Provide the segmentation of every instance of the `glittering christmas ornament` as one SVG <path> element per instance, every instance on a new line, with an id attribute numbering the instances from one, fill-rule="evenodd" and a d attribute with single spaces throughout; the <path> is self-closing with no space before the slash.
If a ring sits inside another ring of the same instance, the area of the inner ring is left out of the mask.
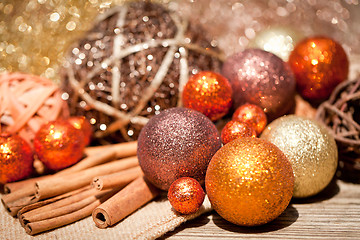
<path id="1" fill-rule="evenodd" d="M 5 131 L 0 134 L 0 184 L 4 184 L 10 182 L 21 180 L 29 176 L 33 171 L 33 153 L 29 144 L 19 136 L 15 134 L 6 133 Z"/>
<path id="2" fill-rule="evenodd" d="M 258 49 L 248 49 L 244 51 L 230 56 L 224 63 L 222 70 L 223 75 L 228 78 L 232 86 L 233 92 L 233 99 L 235 108 L 239 107 L 247 102 L 253 104 L 260 106 L 263 109 L 270 119 L 274 119 L 286 113 L 292 106 L 294 102 L 295 88 L 295 80 L 291 71 L 287 64 L 274 54 Z"/>
<path id="3" fill-rule="evenodd" d="M 169 188 L 167 196 L 170 203 L 174 209 L 180 213 L 185 214 L 191 214 L 196 212 L 201 206 L 203 202 L 205 197 L 205 193 L 199 182 L 193 178 L 187 177 L 183 177 L 174 181 Z"/>
<path id="4" fill-rule="evenodd" d="M 138 149 L 137 154 L 140 165 L 146 177 L 156 186 L 166 191 L 174 181 L 181 177 L 191 177 L 203 184 L 207 167 L 212 157 L 221 146 L 220 136 L 214 124 L 204 115 L 194 110 L 185 108 L 170 108 L 151 118 L 141 131 L 138 141 Z"/>
<path id="5" fill-rule="evenodd" d="M 72 47 L 63 69 L 62 86 L 67 93 L 67 97 L 72 115 L 85 115 L 94 125 L 94 136 L 97 140 L 111 142 L 128 141 L 137 139 L 140 130 L 152 116 L 167 108 L 181 106 L 182 91 L 190 74 L 195 74 L 203 70 L 219 71 L 221 63 L 220 59 L 222 56 L 217 48 L 211 45 L 211 40 L 207 40 L 204 33 L 198 25 L 181 18 L 177 13 L 167 10 L 163 5 L 152 3 L 148 1 L 132 1 L 127 4 L 115 7 L 111 9 L 97 18 L 93 28 L 77 43 Z"/>
<path id="6" fill-rule="evenodd" d="M 267 124 L 267 118 L 265 113 L 262 108 L 256 105 L 247 103 L 237 108 L 232 117 L 233 120 L 244 122 L 248 124 L 254 128 L 256 132 L 258 136 L 263 130 Z"/>
<path id="7" fill-rule="evenodd" d="M 232 104 L 232 91 L 231 86 L 227 79 L 217 73 L 208 71 L 204 71 L 190 77 L 190 78 L 184 88 L 183 93 L 183 103 L 184 107 L 190 108 L 198 111 L 202 113 L 208 117 L 213 121 L 217 120 L 226 115 L 230 108 Z"/>
<path id="8" fill-rule="evenodd" d="M 266 51 L 270 52 L 280 57 L 282 60 L 287 61 L 290 54 L 296 44 L 302 38 L 302 34 L 301 34 L 292 27 L 284 26 L 270 26 L 257 33 L 254 39 L 251 39 L 249 43 L 249 47 L 255 48 L 259 48 Z"/>
<path id="9" fill-rule="evenodd" d="M 86 147 L 91 141 L 92 135 L 92 128 L 89 121 L 83 116 L 72 116 L 74 117 L 70 117 L 68 120 L 72 126 L 81 131 L 82 131 L 84 138 L 84 143 Z"/>
<path id="10" fill-rule="evenodd" d="M 211 203 L 215 211 L 226 220 L 238 225 L 247 226 L 261 225 L 271 221 L 278 217 L 287 207 L 293 194 L 294 182 L 294 177 L 291 165 L 282 151 L 273 144 L 263 139 L 245 137 L 233 141 L 225 145 L 215 154 L 210 163 L 207 170 L 205 183 L 208 196 Z"/>
<path id="11" fill-rule="evenodd" d="M 341 45 L 335 41 L 327 37 L 314 37 L 305 39 L 296 45 L 289 58 L 289 63 L 296 77 L 297 89 L 300 94 L 305 98 L 311 100 L 324 100 L 329 97 L 331 93 L 338 84 L 347 78 L 349 69 L 349 64 L 347 56 Z"/>
<path id="12" fill-rule="evenodd" d="M 317 194 L 329 184 L 335 173 L 337 167 L 338 155 L 336 143 L 333 137 L 326 127 L 312 120 L 302 117 L 293 115 L 289 115 L 277 119 L 266 127 L 260 138 L 270 141 L 282 150 L 292 164 L 295 177 L 294 193 L 293 197 L 308 197 Z"/>
<path id="13" fill-rule="evenodd" d="M 221 132 L 221 139 L 223 144 L 225 144 L 238 138 L 247 137 L 256 137 L 257 135 L 255 129 L 247 123 L 239 121 L 231 120 L 224 127 Z"/>
<path id="14" fill-rule="evenodd" d="M 52 121 L 42 126 L 36 134 L 34 141 L 34 145 L 35 151 L 40 161 L 43 162 L 46 167 L 52 170 L 60 170 L 74 164 L 80 160 L 83 155 L 84 146 L 84 138 L 83 133 L 79 130 L 75 128 L 66 120 L 55 120 L 57 121 Z"/>
<path id="15" fill-rule="evenodd" d="M 20 73 L 4 73 L 0 75 L 0 112 L 1 128 L 5 131 L 12 133 L 17 133 L 32 146 L 32 142 L 35 134 L 41 126 L 49 121 L 52 121 L 69 115 L 68 107 L 65 101 L 61 99 L 62 93 L 58 87 L 48 79 L 32 75 Z"/>

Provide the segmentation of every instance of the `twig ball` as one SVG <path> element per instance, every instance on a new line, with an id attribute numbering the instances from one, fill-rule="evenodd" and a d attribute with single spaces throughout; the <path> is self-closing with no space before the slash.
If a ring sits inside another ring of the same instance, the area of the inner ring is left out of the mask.
<path id="1" fill-rule="evenodd" d="M 210 44 L 211 40 L 207 39 L 206 34 L 199 25 L 181 18 L 178 13 L 170 11 L 162 5 L 144 1 L 131 1 L 126 4 L 112 8 L 97 18 L 92 29 L 86 33 L 85 37 L 71 47 L 62 75 L 62 87 L 67 94 L 71 115 L 85 115 L 93 125 L 95 139 L 102 143 L 109 143 L 136 140 L 142 127 L 146 124 L 150 117 L 165 109 L 181 105 L 182 90 L 189 76 L 203 70 L 219 71 L 221 66 L 221 55 L 218 49 Z"/>

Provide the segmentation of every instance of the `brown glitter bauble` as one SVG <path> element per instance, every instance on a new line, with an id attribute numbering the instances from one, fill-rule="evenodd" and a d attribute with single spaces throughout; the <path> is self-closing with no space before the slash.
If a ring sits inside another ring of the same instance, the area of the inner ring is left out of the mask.
<path id="1" fill-rule="evenodd" d="M 199 73 L 191 76 L 184 88 L 183 93 L 183 101 L 184 107 L 190 108 L 198 111 L 209 117 L 213 122 L 221 118 L 228 113 L 232 105 L 232 91 L 231 86 L 227 79 L 221 75 L 217 73 L 209 71 L 203 71 Z"/>
<path id="2" fill-rule="evenodd" d="M 254 128 L 248 124 L 244 122 L 234 120 L 230 120 L 224 127 L 221 132 L 221 139 L 223 144 L 226 144 L 238 138 L 247 137 L 255 137 L 257 136 L 256 132 Z"/>
<path id="3" fill-rule="evenodd" d="M 21 180 L 29 176 L 33 171 L 33 163 L 34 159 L 33 157 L 33 153 L 29 144 L 23 139 L 20 136 L 4 132 L 0 134 L 0 184 L 4 184 L 10 182 Z"/>
<path id="4" fill-rule="evenodd" d="M 248 124 L 254 128 L 256 132 L 257 136 L 258 135 L 263 131 L 267 124 L 267 118 L 265 113 L 262 108 L 256 105 L 247 103 L 237 108 L 232 117 L 233 120 L 244 122 Z"/>
<path id="5" fill-rule="evenodd" d="M 84 141 L 84 136 L 81 130 L 77 129 L 70 124 L 67 120 L 55 120 L 57 121 L 52 121 L 42 126 L 36 134 L 34 140 L 34 146 L 35 152 L 39 159 L 48 169 L 55 170 L 60 170 L 72 165 L 79 161 L 83 155 L 83 151 L 85 146 Z"/>
<path id="6" fill-rule="evenodd" d="M 294 103 L 295 89 L 295 80 L 290 67 L 282 60 L 274 54 L 258 49 L 248 49 L 244 51 L 233 55 L 225 61 L 222 69 L 222 73 L 230 82 L 232 86 L 234 106 L 236 108 L 246 103 L 246 102 L 257 105 L 263 108 L 269 119 L 274 119 L 288 112 Z"/>
<path id="7" fill-rule="evenodd" d="M 170 203 L 174 209 L 180 213 L 185 214 L 191 214 L 196 212 L 201 206 L 203 202 L 205 197 L 205 193 L 203 189 L 198 181 L 192 178 L 188 177 L 183 177 L 174 181 L 171 185 L 168 192 L 167 196 Z"/>
<path id="8" fill-rule="evenodd" d="M 296 77 L 297 91 L 305 98 L 311 100 L 324 100 L 329 97 L 336 86 L 347 78 L 349 70 L 349 64 L 347 56 L 341 45 L 335 41 L 327 37 L 314 37 L 305 39 L 296 45 L 294 50 L 291 53 L 289 59 L 289 63 Z"/>
<path id="9" fill-rule="evenodd" d="M 62 76 L 62 87 L 68 94 L 68 101 L 72 115 L 85 115 L 94 126 L 94 137 L 101 142 L 114 142 L 136 140 L 141 129 L 147 122 L 150 117 L 165 109 L 182 105 L 182 90 L 188 79 L 189 75 L 205 70 L 219 71 L 221 67 L 221 55 L 216 47 L 212 46 L 200 26 L 180 18 L 177 13 L 167 10 L 163 5 L 140 1 L 126 4 L 111 9 L 98 17 L 92 29 L 72 48 L 64 68 Z"/>
<path id="10" fill-rule="evenodd" d="M 213 157 L 208 167 L 205 181 L 206 191 L 210 201 L 215 211 L 226 220 L 238 225 L 247 226 L 261 225 L 271 221 L 278 217 L 287 207 L 292 197 L 294 185 L 294 177 L 292 168 L 290 163 L 280 149 L 270 142 L 257 138 L 244 137 L 233 141 L 223 146 Z"/>
<path id="11" fill-rule="evenodd" d="M 139 135 L 137 156 L 141 167 L 146 177 L 156 186 L 166 191 L 174 181 L 181 177 L 190 177 L 194 178 L 201 183 L 204 183 L 205 174 L 208 164 L 215 153 L 221 146 L 220 137 L 215 125 L 204 115 L 194 110 L 185 108 L 171 108 L 162 112 L 158 115 L 154 116 L 150 120 L 144 127 Z"/>

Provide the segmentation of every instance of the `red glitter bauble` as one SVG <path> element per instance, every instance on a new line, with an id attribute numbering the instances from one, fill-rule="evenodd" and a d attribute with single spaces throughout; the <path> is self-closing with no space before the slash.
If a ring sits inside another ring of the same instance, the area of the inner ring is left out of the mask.
<path id="1" fill-rule="evenodd" d="M 300 94 L 306 99 L 319 101 L 328 98 L 336 86 L 347 78 L 349 69 L 349 64 L 347 56 L 342 46 L 332 39 L 325 37 L 314 37 L 312 38 L 308 38 L 297 44 L 295 48 L 292 52 L 289 58 L 289 63 L 296 77 L 297 89 Z"/>
<path id="2" fill-rule="evenodd" d="M 216 127 L 206 116 L 195 110 L 184 108 L 173 108 L 163 111 L 158 115 L 151 118 L 141 131 L 138 140 L 138 145 L 137 154 L 140 165 L 145 175 L 154 185 L 163 190 L 167 190 L 174 181 L 181 177 L 190 177 L 194 178 L 202 184 L 204 181 L 207 167 L 212 157 L 221 146 L 220 136 Z"/>
<path id="3" fill-rule="evenodd" d="M 190 78 L 184 88 L 183 93 L 183 103 L 184 107 L 190 108 L 198 111 L 202 113 L 208 117 L 213 121 L 217 120 L 226 115 L 231 107 L 232 103 L 232 91 L 231 86 L 227 79 L 221 75 L 214 72 L 208 71 L 204 71 L 190 77 Z"/>
<path id="4" fill-rule="evenodd" d="M 89 121 L 83 116 L 73 116 L 68 119 L 71 125 L 77 129 L 82 131 L 84 138 L 84 143 L 86 147 L 91 141 L 92 135 L 93 134 L 92 127 Z"/>
<path id="5" fill-rule="evenodd" d="M 256 137 L 257 135 L 255 129 L 247 123 L 238 121 L 230 120 L 224 127 L 221 132 L 221 139 L 224 145 L 238 138 L 245 137 Z"/>
<path id="6" fill-rule="evenodd" d="M 262 108 L 256 105 L 247 103 L 237 108 L 232 117 L 233 120 L 244 122 L 248 124 L 254 128 L 256 132 L 257 136 L 258 135 L 263 131 L 267 124 L 267 118 L 265 113 Z"/>
<path id="7" fill-rule="evenodd" d="M 32 173 L 33 169 L 33 153 L 30 146 L 26 141 L 16 134 L 12 134 L 4 132 L 0 134 L 0 184 L 4 184 L 10 182 L 21 180 L 27 177 Z"/>
<path id="8" fill-rule="evenodd" d="M 248 102 L 249 103 L 257 105 L 264 109 L 265 112 L 270 119 L 274 119 L 288 112 L 294 104 L 295 88 L 295 79 L 290 67 L 282 59 L 271 53 L 258 49 L 247 49 L 228 58 L 223 64 L 222 73 L 229 81 L 232 87 L 234 106 L 236 108 Z"/>
<path id="9" fill-rule="evenodd" d="M 169 189 L 168 194 L 168 199 L 173 208 L 180 213 L 185 214 L 191 214 L 196 212 L 201 206 L 203 202 L 205 197 L 205 193 L 203 189 L 198 181 L 192 178 L 188 177 L 183 177 L 178 179 L 172 183 Z"/>
<path id="10" fill-rule="evenodd" d="M 83 154 L 83 151 L 85 146 L 84 141 L 84 137 L 82 132 L 72 126 L 68 121 L 64 120 L 55 120 L 43 125 L 35 135 L 34 144 L 35 151 L 40 161 L 43 162 L 46 167 L 53 170 L 60 170 L 74 164 L 80 160 Z"/>

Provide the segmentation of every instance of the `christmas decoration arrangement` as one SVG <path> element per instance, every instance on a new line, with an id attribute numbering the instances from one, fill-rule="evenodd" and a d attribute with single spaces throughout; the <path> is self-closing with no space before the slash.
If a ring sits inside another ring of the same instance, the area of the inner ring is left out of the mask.
<path id="1" fill-rule="evenodd" d="M 353 79 L 348 46 L 329 35 L 303 34 L 285 27 L 270 28 L 255 36 L 250 23 L 244 35 L 254 41 L 245 49 L 220 48 L 222 37 L 217 40 L 211 39 L 211 26 L 204 26 L 203 22 L 212 23 L 208 16 L 201 21 L 186 14 L 186 4 L 180 9 L 181 2 L 176 1 L 165 4 L 146 1 L 132 1 L 115 5 L 98 15 L 83 35 L 71 40 L 58 73 L 57 83 L 45 77 L 12 71 L 0 73 L 0 182 L 4 187 L 2 203 L 7 212 L 18 221 L 28 235 L 40 236 L 62 227 L 90 219 L 92 224 L 89 228 L 101 229 L 105 232 L 130 220 L 143 225 L 130 236 L 135 239 L 154 239 L 163 235 L 186 221 L 213 210 L 227 221 L 239 227 L 261 227 L 275 220 L 289 207 L 291 200 L 302 201 L 321 193 L 337 175 L 343 179 L 359 182 L 360 127 L 359 76 Z M 157 216 L 141 221 L 137 218 L 142 213 Z M 51 14 L 50 21 L 56 22 L 64 16 Z M 0 11 L 10 11 L 6 6 L 0 5 Z M 74 16 L 80 12 L 71 7 Z M 233 11 L 242 6 L 233 4 Z M 67 29 L 72 29 L 72 25 L 65 24 Z M 263 18 L 270 18 L 265 11 Z"/>

